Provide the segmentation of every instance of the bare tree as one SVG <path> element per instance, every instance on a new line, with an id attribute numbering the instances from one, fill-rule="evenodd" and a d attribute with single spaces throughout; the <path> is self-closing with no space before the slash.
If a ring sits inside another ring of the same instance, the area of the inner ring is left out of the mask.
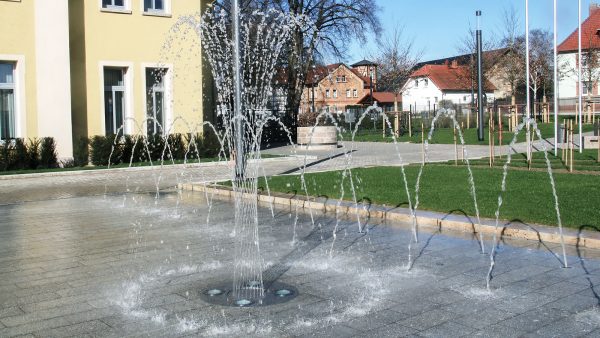
<path id="1" fill-rule="evenodd" d="M 553 63 L 553 46 L 551 34 L 547 31 L 537 29 L 530 31 L 530 58 L 529 62 L 530 68 L 530 90 L 532 90 L 534 102 L 537 102 L 538 95 L 541 86 L 543 89 L 543 95 L 545 95 L 545 88 L 552 83 L 552 79 L 553 75 L 552 71 Z"/>
<path id="2" fill-rule="evenodd" d="M 415 50 L 414 45 L 414 39 L 406 39 L 404 36 L 404 30 L 402 26 L 396 26 L 392 33 L 378 40 L 379 49 L 374 58 L 379 67 L 379 71 L 378 86 L 380 90 L 398 93 L 409 77 L 413 69 L 423 55 L 423 50 Z"/>
<path id="3" fill-rule="evenodd" d="M 470 66 L 470 79 L 472 86 L 472 101 L 477 83 L 477 65 L 476 32 L 474 28 L 469 24 L 466 34 L 460 39 L 456 47 L 458 52 L 464 55 L 469 55 L 463 60 L 466 60 L 466 65 Z M 482 41 L 483 45 L 481 50 L 486 51 L 494 50 L 498 45 L 495 35 L 489 33 L 489 36 L 483 36 Z M 498 61 L 494 58 L 484 57 L 482 61 L 482 67 L 485 75 L 495 64 Z M 465 62 L 460 60 L 459 60 L 459 62 Z"/>
<path id="4" fill-rule="evenodd" d="M 292 125 L 295 126 L 303 90 L 306 82 L 306 77 L 315 60 L 328 55 L 338 58 L 343 58 L 348 45 L 355 39 L 365 42 L 369 33 L 378 34 L 381 30 L 378 14 L 379 8 L 376 0 L 242 0 L 242 8 L 248 14 L 255 10 L 275 9 L 298 18 L 306 18 L 312 25 L 298 25 L 292 26 L 291 38 L 280 64 L 286 69 L 287 109 L 291 112 Z M 216 2 L 227 11 L 231 0 L 221 0 Z"/>
<path id="5" fill-rule="evenodd" d="M 500 79 L 508 85 L 510 89 L 511 101 L 516 103 L 516 98 L 519 87 L 525 82 L 525 62 L 524 37 L 521 31 L 521 25 L 518 13 L 513 5 L 504 9 L 503 16 L 502 36 L 500 45 L 508 50 L 499 62 L 499 70 L 498 74 Z"/>

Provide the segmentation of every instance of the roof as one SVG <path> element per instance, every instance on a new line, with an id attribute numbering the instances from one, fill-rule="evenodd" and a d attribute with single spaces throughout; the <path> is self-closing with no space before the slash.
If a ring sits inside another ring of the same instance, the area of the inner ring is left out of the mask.
<path id="1" fill-rule="evenodd" d="M 392 92 L 373 92 L 373 100 L 378 102 L 379 103 L 393 104 L 395 101 L 400 102 L 401 102 L 401 96 L 396 94 Z M 358 104 L 370 104 L 371 102 L 371 98 L 370 94 L 367 94 L 361 98 L 358 102 Z"/>
<path id="2" fill-rule="evenodd" d="M 582 39 L 582 49 L 586 50 L 590 48 L 600 48 L 600 37 L 597 33 L 600 28 L 600 10 L 592 10 L 588 18 L 581 25 L 582 33 L 581 31 Z M 578 50 L 578 29 L 575 29 L 557 48 L 559 53 L 564 53 L 576 51 Z"/>
<path id="3" fill-rule="evenodd" d="M 364 59 L 356 63 L 351 65 L 351 67 L 368 66 L 372 66 L 372 65 L 376 66 L 377 64 L 371 61 Z"/>
<path id="4" fill-rule="evenodd" d="M 470 91 L 472 87 L 471 78 L 471 68 L 467 66 L 457 66 L 453 67 L 448 65 L 425 65 L 412 73 L 410 78 L 425 77 L 429 78 L 441 91 Z M 491 92 L 496 89 L 494 85 L 486 79 L 484 81 L 484 88 L 486 92 Z"/>
<path id="5" fill-rule="evenodd" d="M 309 70 L 306 79 L 306 85 L 311 86 L 322 81 L 324 79 L 329 76 L 337 69 L 341 66 L 345 67 L 351 72 L 361 79 L 364 83 L 367 88 L 370 86 L 370 79 L 361 75 L 356 69 L 348 68 L 345 64 L 341 63 L 332 64 L 323 66 L 318 66 L 313 69 Z"/>
<path id="6" fill-rule="evenodd" d="M 470 59 L 475 55 L 471 54 L 465 54 L 461 55 L 455 56 L 433 60 L 421 62 L 418 63 L 412 68 L 416 70 L 426 65 L 439 65 L 450 64 L 455 61 L 460 65 L 470 65 Z M 491 60 L 498 60 L 499 57 L 509 51 L 509 48 L 501 48 L 492 50 L 483 51 L 483 58 Z M 492 64 L 494 62 L 489 62 Z"/>

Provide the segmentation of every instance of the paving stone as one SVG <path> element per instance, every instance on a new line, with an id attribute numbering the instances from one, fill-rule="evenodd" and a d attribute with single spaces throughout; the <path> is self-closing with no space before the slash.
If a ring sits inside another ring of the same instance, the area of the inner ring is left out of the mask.
<path id="1" fill-rule="evenodd" d="M 517 315 L 502 321 L 499 323 L 505 326 L 510 327 L 515 329 L 515 331 L 526 332 L 542 327 L 550 323 L 561 320 L 567 316 L 567 313 L 561 310 L 551 308 L 543 307 Z"/>
<path id="2" fill-rule="evenodd" d="M 398 323 L 387 325 L 380 327 L 374 329 L 369 331 L 368 334 L 359 334 L 355 337 L 362 337 L 366 335 L 370 337 L 376 338 L 391 337 L 407 337 L 412 334 L 415 334 L 418 330 L 402 325 Z"/>
<path id="3" fill-rule="evenodd" d="M 433 310 L 424 312 L 420 314 L 401 321 L 399 323 L 406 326 L 419 330 L 423 330 L 442 324 L 459 316 L 457 314 L 442 310 L 438 309 L 433 309 Z"/>
<path id="4" fill-rule="evenodd" d="M 458 337 L 467 336 L 476 330 L 472 328 L 450 321 L 417 333 L 421 336 L 426 337 Z"/>
<path id="5" fill-rule="evenodd" d="M 362 317 L 358 318 L 347 323 L 346 325 L 352 328 L 363 331 L 370 331 L 379 327 L 387 325 L 393 323 L 397 322 L 404 317 L 399 313 L 388 309 L 366 315 Z"/>
<path id="6" fill-rule="evenodd" d="M 600 252 L 586 251 L 587 271 L 580 266 L 562 270 L 548 249 L 526 241 L 506 241 L 498 257 L 492 296 L 476 293 L 484 288 L 489 256 L 479 254 L 477 239 L 465 234 L 432 234 L 423 229 L 421 235 L 422 253 L 409 273 L 404 267 L 410 231 L 408 225 L 389 222 L 384 226 L 371 219 L 373 227 L 367 235 L 357 235 L 353 219 L 340 219 L 340 232 L 330 257 L 331 241 L 326 240 L 291 267 L 282 279 L 300 289 L 300 295 L 288 303 L 270 307 L 244 309 L 208 305 L 199 298 L 205 287 L 230 278 L 234 243 L 232 239 L 231 203 L 215 200 L 212 206 L 211 225 L 206 225 L 205 195 L 165 193 L 156 201 L 153 195 L 84 196 L 44 201 L 45 191 L 37 201 L 0 207 L 0 313 L 0 336 L 31 334 L 43 336 L 74 336 L 139 337 L 207 335 L 209 329 L 259 336 L 262 329 L 263 336 L 362 336 L 385 337 L 420 336 L 500 336 L 592 334 L 600 327 L 593 310 L 597 300 L 593 294 Z M 308 214 L 300 214 L 294 235 L 295 210 L 276 209 L 274 220 L 269 210 L 261 208 L 259 212 L 262 255 L 267 264 L 278 264 L 293 248 L 290 238 L 302 239 L 313 228 Z M 18 241 L 47 255 L 20 249 L 11 243 L 17 241 L 16 236 L 4 241 L 4 229 L 15 225 L 1 216 L 10 211 L 11 216 L 20 216 Z M 324 233 L 330 232 L 335 224 L 330 215 L 314 214 Z M 210 268 L 201 268 L 215 262 L 219 264 Z"/>
<path id="7" fill-rule="evenodd" d="M 478 309 L 475 311 L 465 316 L 460 317 L 453 320 L 458 323 L 477 329 L 482 329 L 491 325 L 496 324 L 508 318 L 514 317 L 515 314 L 494 308 L 495 307 L 487 307 L 482 309 Z"/>
<path id="8" fill-rule="evenodd" d="M 341 325 L 333 325 L 310 333 L 300 337 L 341 337 L 339 338 L 346 337 L 352 337 L 360 333 L 360 331 L 351 328 L 347 326 Z"/>
<path id="9" fill-rule="evenodd" d="M 110 329 L 109 326 L 99 321 L 91 321 L 70 325 L 69 325 L 52 329 L 40 331 L 33 334 L 40 336 L 47 337 L 58 337 L 91 336 L 95 336 L 102 335 L 105 331 Z"/>

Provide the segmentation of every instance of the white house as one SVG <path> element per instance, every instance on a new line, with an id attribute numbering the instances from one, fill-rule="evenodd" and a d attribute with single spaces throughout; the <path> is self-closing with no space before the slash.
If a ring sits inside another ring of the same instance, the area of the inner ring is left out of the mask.
<path id="1" fill-rule="evenodd" d="M 455 104 L 467 104 L 471 103 L 471 94 L 472 90 L 471 71 L 470 67 L 456 64 L 458 62 L 451 62 L 446 64 L 425 64 L 412 73 L 410 77 L 403 87 L 402 92 L 402 107 L 404 111 L 412 110 L 421 111 L 428 111 L 438 107 L 440 101 L 450 101 Z M 487 79 L 484 83 L 485 95 L 488 102 L 492 102 L 494 98 L 494 93 L 495 87 Z"/>
<path id="2" fill-rule="evenodd" d="M 582 66 L 583 96 L 586 101 L 589 94 L 593 100 L 598 98 L 599 94 L 597 81 L 600 77 L 600 67 L 590 70 L 587 66 L 586 59 L 591 51 L 594 55 L 596 66 L 600 56 L 600 9 L 599 5 L 592 3 L 589 9 L 589 16 L 582 24 L 581 39 L 582 56 L 583 62 Z M 579 46 L 578 39 L 578 29 L 576 29 L 558 46 L 560 78 L 559 81 L 558 95 L 562 102 L 561 107 L 561 111 L 575 111 L 575 103 L 579 93 L 578 86 L 578 50 Z M 591 93 L 587 92 L 591 89 Z"/>

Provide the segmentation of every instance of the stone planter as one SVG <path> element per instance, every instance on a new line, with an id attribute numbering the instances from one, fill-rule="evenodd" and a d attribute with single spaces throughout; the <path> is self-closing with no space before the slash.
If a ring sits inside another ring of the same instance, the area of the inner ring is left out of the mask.
<path id="1" fill-rule="evenodd" d="M 324 149 L 333 149 L 337 148 L 337 130 L 335 126 L 318 126 L 316 127 L 306 127 L 298 127 L 297 132 L 297 144 L 301 146 L 301 149 L 315 150 Z"/>

